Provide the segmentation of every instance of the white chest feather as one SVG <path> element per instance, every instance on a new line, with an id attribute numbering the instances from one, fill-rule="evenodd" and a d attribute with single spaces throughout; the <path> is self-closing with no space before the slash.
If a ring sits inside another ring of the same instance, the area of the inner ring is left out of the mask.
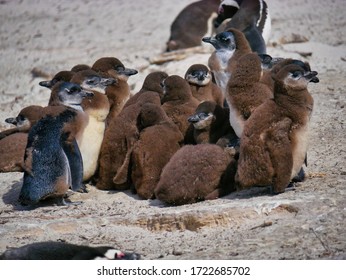
<path id="1" fill-rule="evenodd" d="M 303 164 L 306 156 L 308 145 L 309 128 L 308 122 L 306 125 L 298 128 L 292 131 L 291 136 L 292 141 L 293 145 L 292 147 L 293 165 L 292 169 L 291 178 L 292 178 L 297 175 Z"/>
<path id="2" fill-rule="evenodd" d="M 226 96 L 226 94 L 227 84 L 230 77 L 230 73 L 222 71 L 215 71 L 214 74 L 215 79 L 216 83 L 221 90 L 224 96 Z"/>
<path id="3" fill-rule="evenodd" d="M 240 138 L 242 134 L 244 126 L 245 121 L 244 119 L 239 112 L 239 111 L 234 108 L 230 102 L 228 102 L 229 106 L 229 116 L 230 124 L 234 130 L 237 136 Z"/>
<path id="4" fill-rule="evenodd" d="M 83 181 L 90 179 L 94 174 L 97 168 L 98 159 L 102 142 L 103 141 L 105 126 L 105 122 L 99 121 L 94 117 L 90 115 L 89 122 L 87 126 L 84 131 L 82 138 L 79 144 L 80 151 L 82 155 L 83 163 Z"/>

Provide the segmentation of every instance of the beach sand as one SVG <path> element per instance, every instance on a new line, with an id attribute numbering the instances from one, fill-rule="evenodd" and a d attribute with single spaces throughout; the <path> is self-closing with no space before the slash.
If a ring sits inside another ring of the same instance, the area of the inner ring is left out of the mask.
<path id="1" fill-rule="evenodd" d="M 129 192 L 112 192 L 100 191 L 89 185 L 87 194 L 75 193 L 69 198 L 73 201 L 83 201 L 82 205 L 65 207 L 47 206 L 24 212 L 17 204 L 23 173 L 0 173 L 0 253 L 8 247 L 16 247 L 38 241 L 57 240 L 86 245 L 110 245 L 126 251 L 136 251 L 145 259 L 346 259 L 346 253 L 346 107 L 346 12 L 343 0 L 327 1 L 318 0 L 292 1 L 267 0 L 272 20 L 272 31 L 268 46 L 268 55 L 290 57 L 308 61 L 312 69 L 318 71 L 320 83 L 308 85 L 315 102 L 311 122 L 307 172 L 307 179 L 284 193 L 276 196 L 268 195 L 267 189 L 255 189 L 233 194 L 214 200 L 176 207 L 168 207 L 156 200 L 142 200 Z M 49 98 L 49 90 L 38 85 L 39 81 L 45 80 L 59 71 L 69 69 L 76 64 L 91 64 L 100 57 L 111 56 L 119 58 L 126 67 L 136 69 L 140 72 L 128 80 L 133 94 L 141 87 L 145 76 L 152 71 L 161 70 L 182 76 L 192 63 L 206 63 L 211 52 L 206 45 L 202 52 L 191 53 L 182 60 L 169 62 L 159 65 L 150 62 L 163 52 L 170 33 L 170 25 L 182 8 L 193 1 L 166 1 L 148 0 L 144 1 L 32 0 L 25 1 L 3 0 L 0 5 L 0 131 L 9 128 L 4 119 L 18 114 L 21 108 L 34 104 L 46 106 Z M 304 42 L 289 42 L 293 34 L 305 37 Z"/>

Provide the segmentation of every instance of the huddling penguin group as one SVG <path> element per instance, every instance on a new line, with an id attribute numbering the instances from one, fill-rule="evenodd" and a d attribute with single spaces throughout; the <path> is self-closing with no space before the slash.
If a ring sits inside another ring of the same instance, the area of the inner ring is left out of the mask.
<path id="1" fill-rule="evenodd" d="M 179 205 L 217 198 L 235 191 L 257 186 L 271 186 L 272 193 L 282 193 L 291 182 L 304 180 L 303 166 L 306 162 L 309 123 L 313 107 L 313 99 L 307 88 L 310 82 L 319 82 L 316 71 L 312 71 L 308 62 L 288 58 L 272 57 L 265 52 L 270 28 L 270 19 L 266 3 L 260 0 L 203 0 L 188 5 L 177 17 L 171 27 L 171 35 L 167 43 L 167 51 L 191 47 L 204 43 L 211 44 L 214 48 L 206 65 L 195 63 L 187 69 L 184 77 L 157 71 L 147 75 L 139 92 L 131 94 L 127 81 L 130 76 L 137 74 L 136 70 L 125 67 L 121 61 L 114 57 L 101 57 L 90 66 L 79 64 L 66 71 L 58 72 L 50 81 L 41 81 L 40 85 L 52 91 L 47 107 L 31 106 L 22 109 L 17 117 L 5 119 L 16 127 L 0 132 L 1 172 L 24 172 L 23 183 L 19 197 L 21 205 L 37 205 L 48 198 L 57 199 L 59 204 L 67 203 L 64 198 L 68 190 L 86 192 L 85 183 L 93 184 L 99 190 L 125 190 L 130 189 L 143 199 L 158 199 L 167 204 Z M 215 28 L 223 28 L 210 37 L 204 37 L 210 17 L 216 10 L 219 14 L 213 22 Z"/>

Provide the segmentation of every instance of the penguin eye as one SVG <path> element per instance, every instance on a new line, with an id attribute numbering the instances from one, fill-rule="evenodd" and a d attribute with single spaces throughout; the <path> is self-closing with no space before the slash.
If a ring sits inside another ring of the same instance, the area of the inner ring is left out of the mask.
<path id="1" fill-rule="evenodd" d="M 208 114 L 204 112 L 202 112 L 198 114 L 198 117 L 203 120 L 204 118 L 205 120 L 208 116 Z"/>
<path id="2" fill-rule="evenodd" d="M 296 71 L 292 73 L 291 72 L 291 76 L 292 78 L 297 80 L 298 79 L 302 76 L 302 73 L 300 71 Z"/>
<path id="3" fill-rule="evenodd" d="M 21 122 L 25 120 L 25 117 L 24 116 L 20 114 L 19 116 L 18 114 L 17 121 Z"/>
<path id="4" fill-rule="evenodd" d="M 114 69 L 119 72 L 120 71 L 121 72 L 125 70 L 124 67 L 120 66 L 118 66 Z"/>
<path id="5" fill-rule="evenodd" d="M 85 82 L 89 85 L 94 85 L 98 83 L 99 81 L 98 77 L 94 77 L 89 79 Z"/>
<path id="6" fill-rule="evenodd" d="M 76 86 L 71 87 L 70 89 L 66 89 L 66 91 L 69 93 L 67 94 L 71 94 L 75 93 L 80 92 L 80 88 Z"/>

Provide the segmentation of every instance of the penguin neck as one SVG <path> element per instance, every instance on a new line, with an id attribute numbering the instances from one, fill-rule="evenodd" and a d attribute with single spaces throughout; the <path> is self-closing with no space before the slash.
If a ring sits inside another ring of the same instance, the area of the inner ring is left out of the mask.
<path id="1" fill-rule="evenodd" d="M 232 57 L 235 51 L 236 50 L 221 49 L 216 51 L 216 57 L 218 58 L 220 65 L 222 69 L 226 69 L 227 68 L 229 59 Z"/>
<path id="2" fill-rule="evenodd" d="M 274 99 L 277 105 L 284 109 L 291 118 L 295 121 L 299 123 L 305 120 L 304 116 L 310 117 L 313 107 L 313 99 L 311 95 L 305 90 L 301 90 L 294 93 L 294 96 L 288 92 L 284 93 L 278 93 L 280 94 L 274 92 Z"/>

